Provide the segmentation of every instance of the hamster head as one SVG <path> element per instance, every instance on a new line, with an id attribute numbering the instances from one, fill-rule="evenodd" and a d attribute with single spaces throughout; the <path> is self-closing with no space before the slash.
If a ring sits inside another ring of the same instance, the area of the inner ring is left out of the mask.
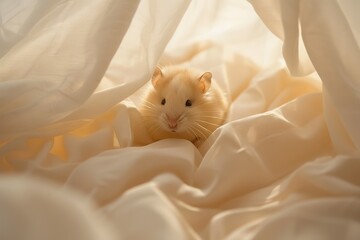
<path id="1" fill-rule="evenodd" d="M 165 67 L 164 69 L 156 68 L 151 80 L 152 85 L 148 91 L 140 109 L 151 136 L 156 140 L 167 138 L 183 138 L 192 141 L 197 141 L 206 139 L 223 121 L 224 117 L 224 111 L 219 98 L 219 93 L 215 91 L 211 80 L 213 75 L 210 72 L 200 73 L 194 70 L 190 70 L 185 68 L 171 67 Z"/>

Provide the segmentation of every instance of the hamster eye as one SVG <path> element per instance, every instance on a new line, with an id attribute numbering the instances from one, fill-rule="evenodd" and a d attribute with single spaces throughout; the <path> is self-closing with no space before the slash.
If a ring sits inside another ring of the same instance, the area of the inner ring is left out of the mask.
<path id="1" fill-rule="evenodd" d="M 161 102 L 161 105 L 165 105 L 166 101 L 166 99 L 164 97 Z"/>
<path id="2" fill-rule="evenodd" d="M 188 99 L 185 104 L 185 106 L 189 107 L 193 105 L 192 104 L 191 100 Z"/>

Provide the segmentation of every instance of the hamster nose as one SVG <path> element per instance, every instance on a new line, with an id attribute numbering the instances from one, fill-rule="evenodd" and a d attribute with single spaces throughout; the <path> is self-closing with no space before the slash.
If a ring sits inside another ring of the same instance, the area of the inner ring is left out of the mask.
<path id="1" fill-rule="evenodd" d="M 166 115 L 168 122 L 168 126 L 173 129 L 174 128 L 178 127 L 177 126 L 177 123 L 178 117 L 172 117 L 166 114 Z"/>

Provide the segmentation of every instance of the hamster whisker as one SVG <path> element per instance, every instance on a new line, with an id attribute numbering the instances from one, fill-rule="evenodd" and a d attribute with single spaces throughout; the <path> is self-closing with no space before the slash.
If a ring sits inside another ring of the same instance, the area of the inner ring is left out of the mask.
<path id="1" fill-rule="evenodd" d="M 211 134 L 211 131 L 209 130 L 201 124 L 197 122 L 195 122 L 195 123 L 197 127 L 202 127 L 200 128 L 204 130 L 204 132 L 207 132 Z"/>
<path id="2" fill-rule="evenodd" d="M 199 137 L 194 130 L 190 127 L 185 131 L 188 133 L 192 135 L 194 135 L 195 138 L 199 138 Z"/>
<path id="3" fill-rule="evenodd" d="M 151 105 L 147 103 L 143 104 L 143 107 L 147 109 L 154 110 L 154 111 L 158 108 L 154 105 Z"/>
<path id="4" fill-rule="evenodd" d="M 150 110 L 156 112 L 160 111 L 159 110 L 159 108 L 158 107 L 145 104 L 142 106 L 146 109 L 144 110 Z"/>
<path id="5" fill-rule="evenodd" d="M 208 139 L 212 139 L 213 140 L 214 139 L 214 135 L 212 135 L 212 132 L 207 129 L 204 130 L 206 130 L 210 133 L 209 134 L 205 134 L 198 129 L 198 132 L 202 133 L 202 136 L 204 136 L 204 140 Z"/>
<path id="6" fill-rule="evenodd" d="M 200 135 L 201 135 L 205 138 L 207 137 L 200 131 L 196 128 L 192 126 L 191 125 L 188 129 L 192 132 L 195 137 L 196 138 L 201 139 L 201 138 L 198 133 L 200 133 Z"/>
<path id="7" fill-rule="evenodd" d="M 153 108 L 148 106 L 143 106 L 143 111 L 142 112 L 144 116 L 146 111 L 147 112 L 150 114 L 154 114 L 155 116 L 156 111 L 157 113 L 156 109 Z"/>
<path id="8" fill-rule="evenodd" d="M 183 114 L 182 113 L 179 117 L 178 115 L 177 121 L 179 122 L 183 120 L 184 118 Z"/>
<path id="9" fill-rule="evenodd" d="M 151 109 L 155 109 L 155 107 L 146 103 L 142 105 L 144 106 L 142 107 L 150 108 Z"/>
<path id="10" fill-rule="evenodd" d="M 158 133 L 158 131 L 160 128 L 160 126 L 151 126 L 151 128 L 150 126 L 148 130 L 149 130 L 150 135 L 154 135 L 157 131 Z"/>
<path id="11" fill-rule="evenodd" d="M 214 126 L 218 126 L 216 127 L 220 126 L 220 124 L 210 123 L 212 122 L 201 120 L 196 120 L 196 122 L 208 124 Z"/>
<path id="12" fill-rule="evenodd" d="M 209 110 L 207 111 L 201 111 L 204 113 L 215 113 L 222 114 L 222 113 L 216 110 Z"/>
<path id="13" fill-rule="evenodd" d="M 143 114 L 145 111 L 155 113 L 159 112 L 157 111 L 159 110 L 155 107 L 144 104 L 142 107 L 143 111 L 142 109 Z"/>
<path id="14" fill-rule="evenodd" d="M 153 103 L 149 101 L 145 100 L 144 100 L 144 103 L 149 104 L 151 106 L 158 107 Z"/>
<path id="15" fill-rule="evenodd" d="M 206 118 L 218 119 L 223 120 L 223 118 L 215 116 L 211 116 L 207 115 L 203 116 L 203 115 L 198 117 L 201 119 L 208 119 Z"/>
<path id="16" fill-rule="evenodd" d="M 207 105 L 212 103 L 208 101 L 207 101 L 202 101 L 197 104 L 199 105 Z"/>
<path id="17" fill-rule="evenodd" d="M 207 138 L 207 134 L 206 134 L 202 131 L 200 131 L 202 130 L 200 129 L 205 130 L 209 132 L 210 134 L 211 132 L 199 124 L 198 123 L 194 123 L 197 125 L 193 126 L 192 125 L 192 129 L 204 137 L 205 140 Z M 197 128 L 200 127 L 202 127 L 200 128 L 202 129 Z"/>

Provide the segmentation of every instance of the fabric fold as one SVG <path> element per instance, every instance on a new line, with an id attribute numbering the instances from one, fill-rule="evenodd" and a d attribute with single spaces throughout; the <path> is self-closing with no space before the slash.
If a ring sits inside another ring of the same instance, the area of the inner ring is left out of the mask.
<path id="1" fill-rule="evenodd" d="M 359 2 L 354 0 L 288 0 L 268 0 L 234 1 L 230 0 L 168 1 L 84 0 L 72 1 L 2 0 L 0 4 L 0 172 L 0 239 L 65 239 L 72 237 L 76 239 L 212 239 L 359 239 L 360 148 L 359 81 Z M 153 71 L 157 65 L 172 65 L 195 68 L 212 74 L 211 82 L 216 82 L 230 104 L 224 124 L 218 128 L 199 147 L 184 139 L 164 139 L 154 142 L 147 131 L 144 119 L 137 108 L 142 100 Z"/>

